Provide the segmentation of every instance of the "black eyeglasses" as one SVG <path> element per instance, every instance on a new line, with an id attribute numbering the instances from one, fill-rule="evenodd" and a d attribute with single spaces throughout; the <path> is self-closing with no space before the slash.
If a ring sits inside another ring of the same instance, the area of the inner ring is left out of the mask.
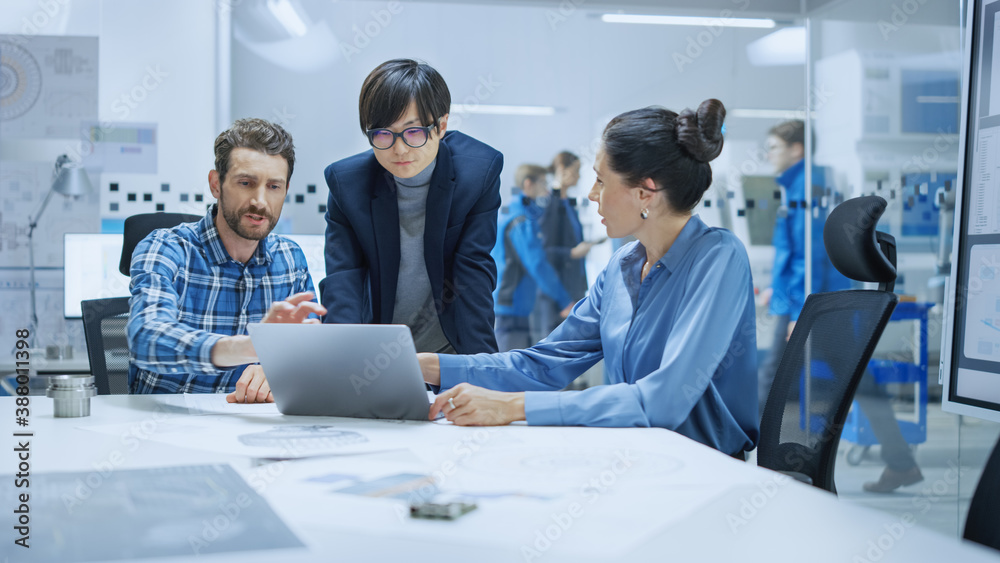
<path id="1" fill-rule="evenodd" d="M 365 131 L 371 145 L 375 148 L 381 150 L 385 150 L 390 148 L 394 145 L 396 138 L 401 138 L 406 145 L 412 148 L 419 148 L 425 145 L 429 138 L 430 132 L 437 125 L 410 127 L 399 133 L 394 132 L 385 128 L 372 129 Z"/>

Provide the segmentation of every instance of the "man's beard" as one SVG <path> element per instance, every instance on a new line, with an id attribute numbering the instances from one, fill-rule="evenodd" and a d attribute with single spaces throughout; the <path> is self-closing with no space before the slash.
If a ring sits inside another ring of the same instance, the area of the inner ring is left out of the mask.
<path id="1" fill-rule="evenodd" d="M 279 218 L 271 215 L 261 208 L 253 207 L 249 205 L 237 211 L 233 211 L 225 206 L 222 194 L 220 192 L 219 206 L 226 222 L 232 231 L 242 238 L 249 240 L 262 240 L 273 230 Z M 267 228 L 260 230 L 253 230 L 246 228 L 242 225 L 242 217 L 247 214 L 252 214 L 267 218 L 268 223 Z"/>

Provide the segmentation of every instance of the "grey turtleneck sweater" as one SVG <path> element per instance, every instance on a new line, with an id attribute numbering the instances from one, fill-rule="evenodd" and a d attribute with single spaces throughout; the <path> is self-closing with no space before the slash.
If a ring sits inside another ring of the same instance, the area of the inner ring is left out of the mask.
<path id="1" fill-rule="evenodd" d="M 392 323 L 407 325 L 411 330 L 417 352 L 446 352 L 451 347 L 441 328 L 432 293 L 424 257 L 424 234 L 427 196 L 432 175 L 436 164 L 436 159 L 413 178 L 395 178 L 400 227 L 400 261 Z"/>

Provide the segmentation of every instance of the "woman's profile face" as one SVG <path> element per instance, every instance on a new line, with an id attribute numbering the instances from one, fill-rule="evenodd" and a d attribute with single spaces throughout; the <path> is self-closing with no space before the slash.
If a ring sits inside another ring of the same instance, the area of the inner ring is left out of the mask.
<path id="1" fill-rule="evenodd" d="M 598 204 L 598 214 L 602 216 L 602 224 L 606 225 L 608 236 L 612 238 L 621 238 L 632 234 L 641 226 L 640 206 L 639 201 L 634 192 L 638 189 L 626 185 L 623 178 L 608 166 L 605 153 L 602 147 L 596 155 L 594 169 L 597 175 L 596 180 L 588 196 L 590 200 Z"/>

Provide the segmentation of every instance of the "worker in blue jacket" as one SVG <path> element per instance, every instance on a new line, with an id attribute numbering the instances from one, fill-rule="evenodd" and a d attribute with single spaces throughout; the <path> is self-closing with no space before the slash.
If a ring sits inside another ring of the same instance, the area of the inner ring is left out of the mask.
<path id="1" fill-rule="evenodd" d="M 781 187 L 781 200 L 773 236 L 775 254 L 771 288 L 763 291 L 763 301 L 768 304 L 773 338 L 770 350 L 760 368 L 758 397 L 762 411 L 786 342 L 802 310 L 805 300 L 805 265 L 806 215 L 818 201 L 826 183 L 823 169 L 812 167 L 812 192 L 807 196 L 805 186 L 804 136 L 805 128 L 802 120 L 792 120 L 777 125 L 770 130 L 767 140 L 767 156 L 778 174 L 776 181 Z M 823 238 L 826 211 L 814 215 L 811 227 L 812 292 L 833 291 L 850 288 L 850 281 L 836 270 L 826 254 Z"/>
<path id="2" fill-rule="evenodd" d="M 539 220 L 539 230 L 547 258 L 572 299 L 576 301 L 584 297 L 588 288 L 588 283 L 585 265 L 585 258 L 595 243 L 584 239 L 582 225 L 580 221 L 576 199 L 568 198 L 568 192 L 579 182 L 581 162 L 578 156 L 568 151 L 558 153 L 547 171 L 553 175 L 555 183 L 551 196 Z M 559 306 L 543 292 L 538 292 L 535 307 L 529 319 L 532 340 L 536 342 L 547 336 L 562 322 Z"/>
<path id="3" fill-rule="evenodd" d="M 538 165 L 524 164 L 519 167 L 516 173 L 516 180 L 521 192 L 507 208 L 502 211 L 499 221 L 497 243 L 491 253 L 498 267 L 498 284 L 493 296 L 496 319 L 495 333 L 500 351 L 530 347 L 533 343 L 529 327 L 529 317 L 534 307 L 536 294 L 539 290 L 550 297 L 561 310 L 561 316 L 565 318 L 573 303 L 557 274 L 547 259 L 538 226 L 538 222 L 544 210 L 535 203 L 536 198 L 547 195 L 546 169 Z"/>
<path id="4" fill-rule="evenodd" d="M 778 173 L 777 182 L 782 186 L 782 204 L 777 218 L 773 240 L 775 254 L 772 287 L 763 297 L 769 301 L 770 320 L 773 324 L 773 344 L 759 371 L 759 399 L 761 413 L 787 341 L 803 307 L 805 299 L 805 216 L 820 196 L 814 192 L 827 185 L 821 168 L 812 168 L 812 186 L 817 187 L 807 200 L 805 186 L 804 139 L 805 127 L 802 121 L 794 120 L 779 124 L 770 130 L 767 142 L 768 158 Z M 880 444 L 881 456 L 886 466 L 878 480 L 864 483 L 863 490 L 873 493 L 890 493 L 898 488 L 921 482 L 924 478 L 900 430 L 885 390 L 877 385 L 870 371 L 866 371 L 856 390 L 855 399 L 869 421 L 873 433 Z M 826 292 L 850 288 L 850 281 L 836 270 L 827 257 L 822 237 L 826 214 L 823 208 L 814 214 L 812 222 L 812 292 Z"/>

